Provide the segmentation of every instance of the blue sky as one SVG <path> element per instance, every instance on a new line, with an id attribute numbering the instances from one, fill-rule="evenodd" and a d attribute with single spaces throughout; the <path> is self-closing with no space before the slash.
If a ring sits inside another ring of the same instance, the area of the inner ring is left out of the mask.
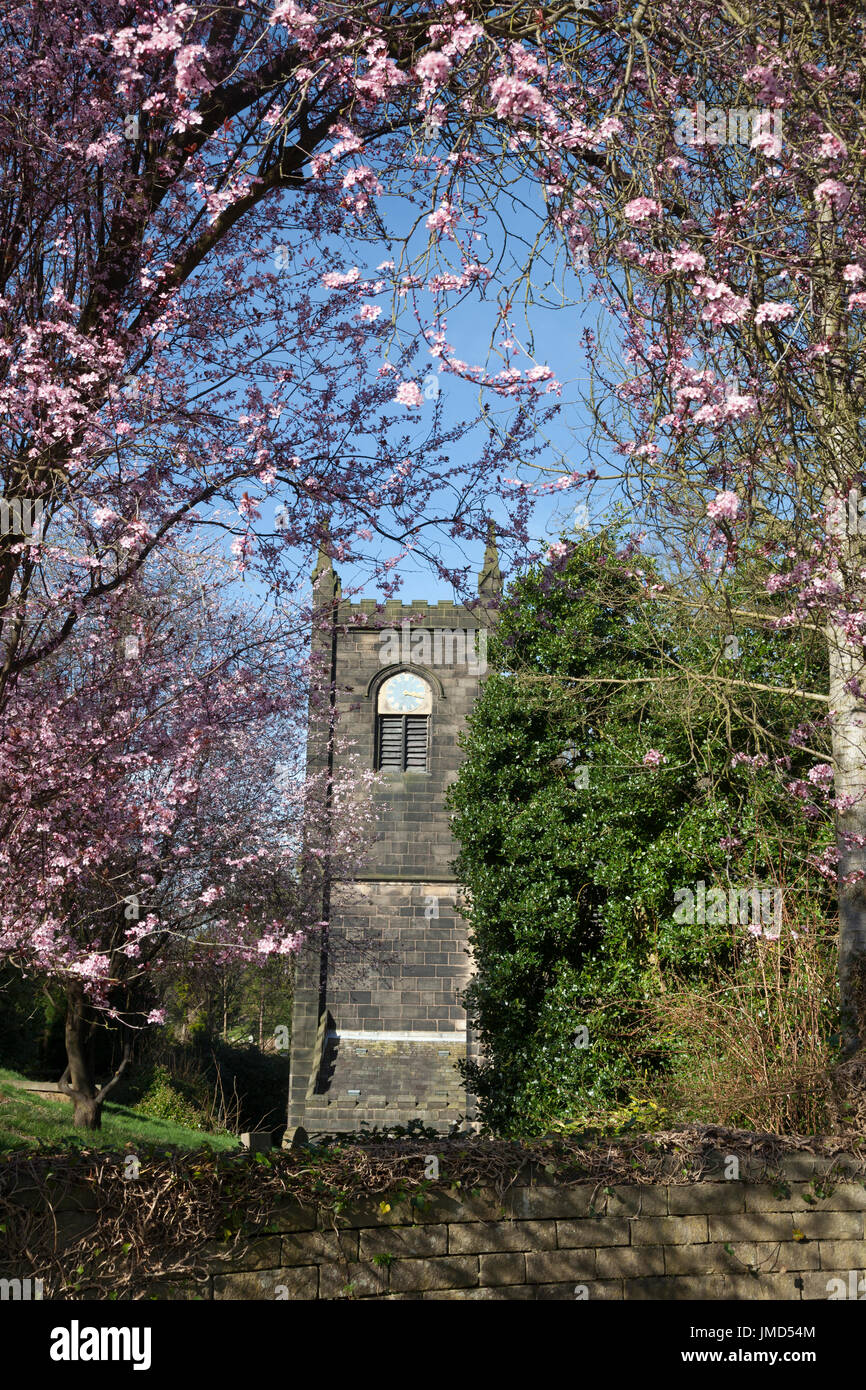
<path id="1" fill-rule="evenodd" d="M 547 428 L 545 449 L 536 461 L 583 470 L 589 465 L 590 418 L 582 398 L 590 386 L 580 338 L 584 327 L 599 328 L 599 303 L 585 297 L 595 281 L 590 270 L 579 273 L 567 269 L 561 253 L 555 265 L 537 268 L 534 287 L 537 301 L 528 311 L 521 303 L 512 311 L 516 339 L 531 356 L 516 358 L 523 368 L 534 362 L 550 365 L 563 387 L 558 418 Z M 536 236 L 543 209 L 529 210 L 504 193 L 497 200 L 496 217 L 488 219 L 489 245 L 479 248 L 482 261 L 501 259 L 499 280 L 508 280 L 521 249 Z M 498 319 L 495 290 L 479 300 L 476 292 L 448 315 L 448 339 L 458 356 L 471 363 L 482 363 L 495 371 L 503 364 L 490 356 L 490 337 Z M 541 548 L 574 527 L 576 506 L 587 498 L 584 492 L 569 492 L 537 499 L 531 533 Z M 452 587 L 439 578 L 423 558 L 409 555 L 400 561 L 397 570 L 404 582 L 399 594 L 403 601 L 451 599 Z M 445 373 L 437 376 L 444 410 L 444 426 L 478 415 L 478 391 L 472 384 Z M 454 567 L 469 565 L 473 575 L 480 570 L 484 543 L 467 544 L 442 535 L 438 547 L 444 563 Z M 360 240 L 344 252 L 347 265 L 356 264 L 366 276 L 391 254 L 385 243 Z M 380 597 L 367 569 L 345 563 L 337 566 L 345 591 L 362 586 L 352 597 Z M 398 235 L 409 228 L 406 205 L 393 198 L 382 200 L 381 210 L 384 222 Z M 494 422 L 505 424 L 515 407 L 515 400 L 486 394 L 486 405 Z M 425 439 L 433 406 L 425 400 L 419 423 L 409 435 L 418 448 Z M 454 447 L 467 453 L 480 446 L 487 427 L 482 424 Z M 590 524 L 599 522 L 605 502 L 604 491 L 597 491 L 589 507 Z M 402 334 L 417 334 L 417 325 L 410 309 L 396 319 Z M 424 348 L 418 358 L 419 386 L 435 365 Z M 423 217 L 410 246 L 413 253 L 427 244 Z M 489 498 L 493 517 L 506 521 L 505 504 Z M 259 597 L 262 591 L 250 577 L 240 586 Z M 383 559 L 395 552 L 383 542 L 378 557 Z M 545 477 L 532 470 L 521 475 L 543 481 Z M 271 510 L 264 513 L 265 524 L 271 525 Z M 548 395 L 544 404 L 553 404 L 557 397 Z M 411 211 L 412 221 L 419 215 L 417 207 Z M 298 557 L 308 567 L 310 556 Z M 597 449 L 591 462 L 600 462 Z M 323 247 L 323 263 L 329 259 Z"/>

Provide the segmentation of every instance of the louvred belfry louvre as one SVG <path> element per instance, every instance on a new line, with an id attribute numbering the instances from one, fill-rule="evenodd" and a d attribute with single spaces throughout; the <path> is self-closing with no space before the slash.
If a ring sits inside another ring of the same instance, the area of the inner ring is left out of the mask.
<path id="1" fill-rule="evenodd" d="M 401 771 L 412 770 L 426 771 L 428 767 L 428 716 L 379 715 L 378 767 L 383 770 L 393 769 Z"/>

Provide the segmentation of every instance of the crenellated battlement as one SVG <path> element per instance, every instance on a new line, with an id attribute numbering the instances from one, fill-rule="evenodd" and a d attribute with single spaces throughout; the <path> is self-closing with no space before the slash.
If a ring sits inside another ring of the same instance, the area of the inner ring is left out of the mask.
<path id="1" fill-rule="evenodd" d="M 341 600 L 336 617 L 339 623 L 350 623 L 355 627 L 367 627 L 373 630 L 391 627 L 403 621 L 415 619 L 413 626 L 447 627 L 484 627 L 490 624 L 484 607 L 480 605 L 474 610 L 447 600 L 431 602 L 424 600 L 413 600 L 406 602 L 398 600 L 388 600 L 378 611 L 375 600 Z M 356 619 L 359 614 L 374 617 L 374 622 L 359 624 Z"/>

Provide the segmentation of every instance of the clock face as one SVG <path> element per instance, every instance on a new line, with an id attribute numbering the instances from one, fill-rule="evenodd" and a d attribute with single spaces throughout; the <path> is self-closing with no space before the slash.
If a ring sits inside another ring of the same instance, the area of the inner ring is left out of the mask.
<path id="1" fill-rule="evenodd" d="M 419 677 L 407 672 L 401 672 L 387 680 L 380 689 L 378 703 L 379 712 L 400 714 L 431 713 L 431 692 L 426 682 Z"/>

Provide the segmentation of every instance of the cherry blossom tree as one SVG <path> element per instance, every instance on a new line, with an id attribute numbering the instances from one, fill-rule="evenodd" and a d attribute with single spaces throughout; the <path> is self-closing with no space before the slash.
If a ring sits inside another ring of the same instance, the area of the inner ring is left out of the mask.
<path id="1" fill-rule="evenodd" d="M 854 1054 L 866 1035 L 866 577 L 862 516 L 866 228 L 864 224 L 863 15 L 854 4 L 697 3 L 605 4 L 583 10 L 570 27 L 558 5 L 538 9 L 538 36 L 509 49 L 504 62 L 512 71 L 489 89 L 524 158 L 527 177 L 542 182 L 575 271 L 599 306 L 600 331 L 584 327 L 583 346 L 592 375 L 596 431 L 592 458 L 577 469 L 552 469 L 550 486 L 579 486 L 581 497 L 600 506 L 613 495 L 626 502 L 643 542 L 664 558 L 667 585 L 647 585 L 648 601 L 689 606 L 722 634 L 755 622 L 814 633 L 827 644 L 828 687 L 800 690 L 806 719 L 790 738 L 817 758 L 808 782 L 788 784 L 808 814 L 835 816 L 838 848 L 818 866 L 840 886 L 840 986 L 848 1047 Z M 724 664 L 706 676 L 732 700 L 748 695 L 748 683 Z M 754 579 L 750 603 L 729 604 L 730 580 Z M 770 759 L 758 736 L 755 757 L 784 780 L 785 749 Z M 638 540 L 622 562 L 641 577 Z"/>
<path id="2" fill-rule="evenodd" d="M 390 246 L 378 207 L 385 192 L 426 208 L 431 235 L 454 234 L 457 211 L 429 203 L 442 172 L 470 159 L 441 149 L 444 119 L 470 127 L 465 87 L 494 60 L 486 25 L 455 4 L 372 8 L 364 4 L 182 3 L 177 0 L 76 0 L 71 6 L 24 0 L 3 8 L 0 35 L 6 61 L 0 84 L 0 409 L 4 505 L 40 511 L 40 527 L 24 536 L 4 527 L 0 541 L 0 701 L 18 673 L 50 657 L 88 613 L 123 588 L 171 533 L 214 524 L 228 533 L 239 571 L 254 569 L 282 592 L 297 578 L 297 553 L 318 546 L 326 531 L 339 558 L 363 557 L 372 541 L 437 557 L 433 534 L 484 535 L 487 495 L 526 429 L 520 422 L 471 451 L 453 449 L 464 430 L 446 425 L 413 377 L 416 352 L 444 354 L 440 342 L 398 326 L 391 301 L 419 293 L 423 278 L 402 275 L 387 256 L 372 276 L 350 262 Z M 430 287 L 436 296 L 483 287 L 484 276 L 470 245 L 454 272 Z M 511 368 L 495 388 L 535 397 L 543 380 Z M 411 130 L 424 122 L 436 149 L 422 158 Z M 513 21 L 491 19 L 493 35 Z"/>
<path id="3" fill-rule="evenodd" d="M 490 499 L 531 427 L 519 404 L 543 396 L 550 373 L 507 366 L 489 384 L 519 407 L 504 434 L 489 434 L 473 452 L 462 424 L 446 424 L 438 395 L 417 382 L 432 366 L 485 381 L 454 358 L 444 339 L 443 298 L 484 290 L 487 278 L 474 254 L 472 221 L 434 193 L 442 173 L 472 163 L 469 153 L 447 152 L 443 121 L 468 129 L 476 117 L 466 92 L 499 63 L 497 42 L 515 28 L 512 15 L 484 19 L 447 2 L 414 8 L 163 0 L 28 0 L 3 7 L 0 36 L 6 61 L 0 83 L 0 736 L 2 955 L 67 992 L 68 1085 L 78 1124 L 95 1125 L 110 1087 L 94 1088 L 83 1040 L 97 1012 L 118 1011 L 117 994 L 157 969 L 178 933 L 212 951 L 290 951 L 299 933 L 263 917 L 274 875 L 286 872 L 286 847 L 277 829 L 306 807 L 305 854 L 324 855 L 330 871 L 362 843 L 348 810 L 335 831 L 336 788 L 323 788 L 325 848 L 317 844 L 316 794 L 300 780 L 275 811 L 259 796 L 260 827 L 239 815 L 268 770 L 267 721 L 282 720 L 295 755 L 304 700 L 296 681 L 312 614 L 298 578 L 307 553 L 322 542 L 341 561 L 367 556 L 393 592 L 397 556 L 415 548 L 459 584 L 464 574 L 446 569 L 428 535 L 483 535 Z M 282 626 L 281 662 L 269 633 L 254 635 L 220 611 L 216 630 L 206 617 L 213 585 L 207 579 L 193 634 L 178 626 L 176 597 L 165 577 L 216 532 L 226 534 L 236 571 L 269 591 Z M 457 261 L 429 282 L 396 266 L 379 207 L 394 191 Z M 247 797 L 225 787 L 226 766 L 236 767 Z M 421 293 L 434 295 L 432 315 L 419 306 Z M 411 297 L 413 327 L 398 307 Z M 243 903 L 225 903 L 243 881 Z M 377 543 L 397 551 L 379 563 Z M 419 154 L 419 130 L 433 153 Z M 375 274 L 360 268 L 382 255 Z"/>
<path id="4" fill-rule="evenodd" d="M 62 1084 L 75 1101 L 74 1124 L 98 1129 L 102 1105 L 128 1063 L 135 1030 L 162 1021 L 161 1011 L 141 1004 L 180 952 L 195 963 L 264 962 L 275 954 L 292 955 L 320 922 L 323 881 L 331 874 L 352 878 L 369 842 L 370 812 L 363 794 L 372 774 L 356 774 L 351 749 L 342 753 L 340 780 L 305 775 L 296 755 L 306 686 L 273 626 L 231 600 L 226 573 L 204 558 L 165 553 L 158 574 L 148 582 L 146 571 L 98 616 L 87 614 L 54 659 L 19 677 L 0 717 L 4 819 L 0 866 L 4 889 L 0 920 L 0 957 L 65 997 L 68 1068 Z M 90 1069 L 86 1039 L 114 1019 L 128 1038 L 119 1070 L 99 1088 Z"/>

